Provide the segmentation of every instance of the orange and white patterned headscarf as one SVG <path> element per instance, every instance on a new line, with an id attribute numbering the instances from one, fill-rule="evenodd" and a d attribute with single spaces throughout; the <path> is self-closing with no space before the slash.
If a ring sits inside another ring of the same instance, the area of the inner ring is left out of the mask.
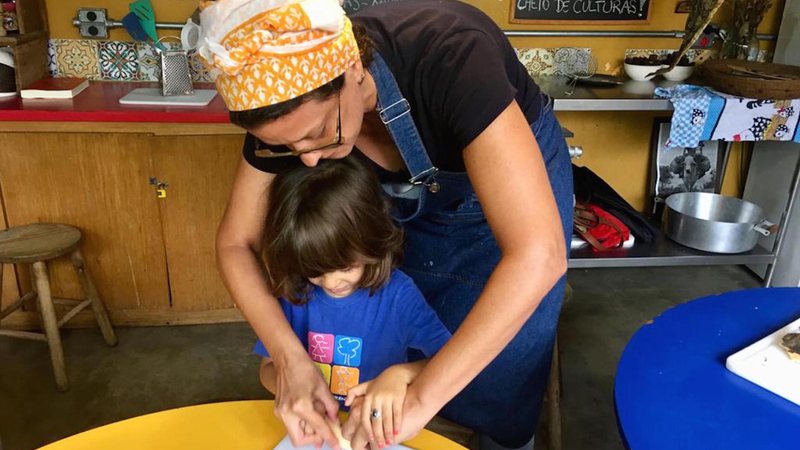
<path id="1" fill-rule="evenodd" d="M 201 17 L 202 35 L 198 53 L 217 71 L 216 86 L 230 111 L 242 111 L 273 105 L 305 94 L 336 78 L 359 59 L 359 53 L 350 22 L 337 0 L 220 0 L 201 4 Z"/>

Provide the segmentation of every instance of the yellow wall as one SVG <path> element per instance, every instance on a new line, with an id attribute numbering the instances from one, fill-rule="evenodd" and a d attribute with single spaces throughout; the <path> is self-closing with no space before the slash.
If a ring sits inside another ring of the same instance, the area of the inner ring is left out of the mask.
<path id="1" fill-rule="evenodd" d="M 653 120 L 658 114 L 642 113 L 576 112 L 558 114 L 564 126 L 576 133 L 571 143 L 583 146 L 586 155 L 577 163 L 590 167 L 606 180 L 637 208 L 643 209 L 647 203 L 647 191 L 650 162 L 650 150 Z M 677 38 L 560 38 L 512 38 L 513 45 L 518 48 L 535 47 L 589 47 L 597 59 L 599 72 L 620 74 L 625 48 L 676 48 L 681 43 Z M 651 12 L 650 23 L 642 25 L 612 25 L 598 26 L 576 25 L 540 25 L 512 24 L 508 22 L 510 0 L 468 0 L 488 14 L 504 29 L 525 30 L 644 30 L 663 31 L 682 30 L 687 15 L 673 13 L 677 0 L 651 0 Z M 83 0 L 46 0 L 52 38 L 80 38 L 77 29 L 70 24 L 79 6 L 108 7 L 110 17 L 118 21 L 127 11 L 127 2 L 96 0 L 90 3 Z M 158 22 L 185 22 L 198 3 L 193 0 L 152 0 Z M 738 145 L 732 154 L 722 193 L 738 195 L 742 186 L 738 170 L 742 152 Z M 784 1 L 777 0 L 758 30 L 763 33 L 775 33 L 779 25 Z M 130 39 L 124 30 L 118 29 L 111 32 L 111 39 L 124 40 Z M 730 12 L 723 8 L 722 16 Z"/>

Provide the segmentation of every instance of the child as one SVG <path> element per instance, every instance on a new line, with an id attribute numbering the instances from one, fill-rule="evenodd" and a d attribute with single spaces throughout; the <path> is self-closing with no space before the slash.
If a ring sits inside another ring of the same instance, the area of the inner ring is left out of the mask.
<path id="1" fill-rule="evenodd" d="M 408 349 L 417 349 L 429 358 L 445 344 L 451 335 L 409 277 L 397 269 L 401 256 L 403 240 L 402 232 L 390 216 L 376 174 L 355 154 L 342 159 L 321 161 L 317 167 L 300 166 L 277 175 L 271 184 L 264 240 L 264 259 L 271 291 L 278 296 L 287 319 L 325 379 L 333 395 L 345 406 L 351 405 L 356 397 L 364 394 L 362 416 L 371 418 L 372 431 L 366 430 L 379 442 L 390 442 L 401 425 L 393 411 L 401 411 L 407 386 L 424 366 L 426 360 L 408 364 Z M 276 373 L 265 347 L 258 341 L 254 351 L 263 357 L 259 379 L 269 391 L 275 392 Z"/>

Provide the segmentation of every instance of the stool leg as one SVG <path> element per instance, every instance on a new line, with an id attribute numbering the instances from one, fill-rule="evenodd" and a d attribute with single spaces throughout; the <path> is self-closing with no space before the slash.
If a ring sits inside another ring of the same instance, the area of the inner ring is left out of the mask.
<path id="1" fill-rule="evenodd" d="M 71 255 L 72 262 L 78 274 L 78 276 L 88 299 L 91 300 L 91 304 L 94 314 L 105 340 L 109 346 L 115 346 L 118 342 L 106 310 L 98 294 L 82 255 L 78 248 Z"/>
<path id="2" fill-rule="evenodd" d="M 558 340 L 557 336 L 554 344 L 552 361 L 547 390 L 548 408 L 549 423 L 548 421 L 549 450 L 562 450 L 562 444 L 561 420 L 560 407 L 560 361 L 558 347 Z"/>
<path id="3" fill-rule="evenodd" d="M 65 391 L 69 388 L 69 384 L 66 372 L 64 355 L 57 322 L 55 310 L 53 304 L 46 264 L 41 261 L 33 263 L 34 284 L 36 287 L 38 304 L 50 352 L 57 388 L 61 391 Z"/>

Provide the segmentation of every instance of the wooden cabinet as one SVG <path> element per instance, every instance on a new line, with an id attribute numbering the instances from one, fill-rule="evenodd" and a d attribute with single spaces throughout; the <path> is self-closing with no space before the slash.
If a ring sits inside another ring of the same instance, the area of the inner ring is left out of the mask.
<path id="1" fill-rule="evenodd" d="M 8 226 L 37 222 L 62 222 L 78 226 L 84 233 L 84 254 L 113 321 L 117 324 L 144 325 L 215 322 L 241 320 L 215 268 L 214 237 L 226 203 L 240 151 L 243 134 L 233 127 L 218 126 L 224 133 L 207 135 L 215 128 L 202 125 L 133 124 L 129 127 L 119 124 L 74 124 L 43 124 L 45 132 L 0 132 L 3 144 L 0 153 L 0 183 Z M 80 297 L 80 287 L 66 261 L 58 261 L 51 265 L 54 296 L 70 298 Z M 24 326 L 33 321 L 33 315 L 21 313 L 6 318 L 12 325 Z M 167 184 L 166 197 L 158 198 L 151 177 Z M 25 293 L 29 288 L 27 267 L 17 269 Z M 92 323 L 88 313 L 84 319 L 76 323 Z"/>
<path id="2" fill-rule="evenodd" d="M 160 207 L 166 257 L 169 274 L 172 309 L 176 311 L 193 311 L 208 312 L 231 308 L 233 305 L 217 271 L 214 246 L 217 227 L 224 212 L 236 167 L 241 154 L 242 135 L 232 136 L 175 136 L 150 138 L 153 144 L 152 160 L 154 172 L 159 180 L 167 183 L 167 196 L 157 202 Z"/>

